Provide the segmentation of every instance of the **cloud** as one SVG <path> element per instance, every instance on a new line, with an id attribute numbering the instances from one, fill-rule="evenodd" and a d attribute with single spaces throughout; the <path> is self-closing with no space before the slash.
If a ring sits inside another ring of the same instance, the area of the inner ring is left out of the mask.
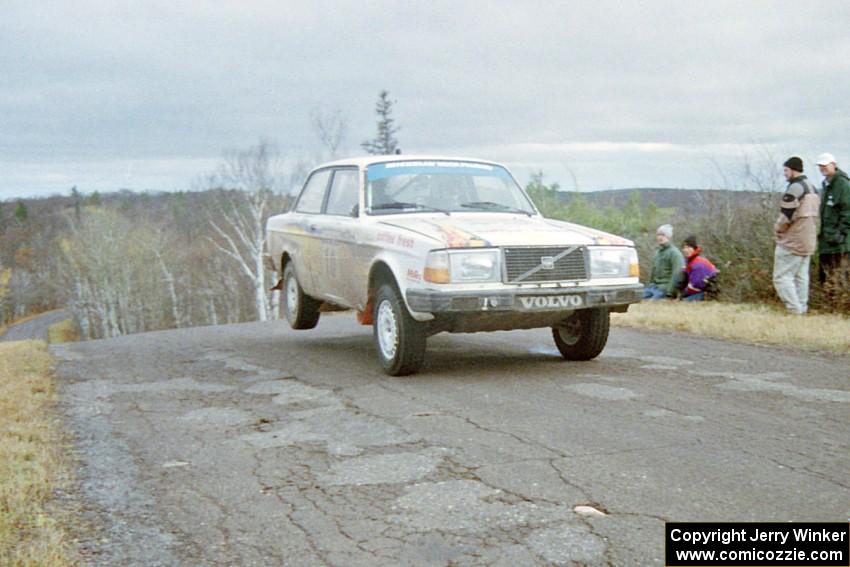
<path id="1" fill-rule="evenodd" d="M 317 105 L 340 109 L 350 117 L 349 152 L 359 153 L 359 142 L 374 134 L 373 104 L 379 89 L 388 88 L 396 103 L 400 142 L 405 151 L 449 152 L 467 147 L 495 152 L 484 157 L 553 165 L 562 153 L 579 169 L 590 171 L 602 160 L 619 160 L 608 169 L 603 186 L 631 185 L 638 171 L 644 185 L 697 184 L 704 153 L 733 156 L 734 148 L 759 143 L 780 151 L 829 151 L 850 160 L 850 141 L 837 133 L 850 131 L 850 83 L 841 79 L 850 71 L 850 36 L 846 32 L 850 3 L 814 2 L 804 6 L 771 2 L 680 3 L 676 2 L 480 2 L 411 4 L 395 2 L 257 2 L 239 3 L 175 2 L 12 2 L 0 23 L 0 151 L 4 164 L 0 198 L 23 192 L 62 190 L 65 182 L 97 183 L 99 191 L 122 186 L 121 165 L 130 161 L 161 169 L 148 171 L 143 179 L 176 188 L 190 184 L 189 167 L 218 157 L 223 149 L 251 145 L 262 136 L 277 141 L 286 155 L 306 154 L 318 145 L 309 125 L 309 111 Z M 78 179 L 82 164 L 96 169 Z M 61 177 L 39 175 L 39 166 Z"/>

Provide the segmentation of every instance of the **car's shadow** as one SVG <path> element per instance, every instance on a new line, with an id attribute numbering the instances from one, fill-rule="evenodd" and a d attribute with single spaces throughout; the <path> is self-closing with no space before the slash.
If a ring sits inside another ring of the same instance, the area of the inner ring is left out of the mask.
<path id="1" fill-rule="evenodd" d="M 451 378 L 453 382 L 488 380 L 538 374 L 550 375 L 571 374 L 588 371 L 588 366 L 598 364 L 593 362 L 566 362 L 553 345 L 540 344 L 536 345 L 509 345 L 503 340 L 486 339 L 484 335 L 438 335 L 429 338 L 425 362 L 421 370 L 414 376 L 400 379 L 423 378 Z M 334 367 L 343 367 L 364 376 L 385 376 L 380 368 L 371 333 L 324 338 L 299 337 L 293 345 L 311 359 L 323 360 Z"/>

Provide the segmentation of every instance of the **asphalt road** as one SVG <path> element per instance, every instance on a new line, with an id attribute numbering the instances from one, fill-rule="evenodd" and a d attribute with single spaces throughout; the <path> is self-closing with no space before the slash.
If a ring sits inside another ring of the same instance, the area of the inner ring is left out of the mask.
<path id="1" fill-rule="evenodd" d="M 14 341 L 34 339 L 41 340 L 47 340 L 47 333 L 50 326 L 69 318 L 68 313 L 63 310 L 58 310 L 45 313 L 37 317 L 11 326 L 4 333 L 0 334 L 0 341 Z"/>
<path id="2" fill-rule="evenodd" d="M 662 565 L 664 521 L 849 521 L 850 513 L 850 359 L 738 345 L 670 334 L 615 330 L 602 357 L 587 363 L 562 362 L 546 330 L 472 335 L 440 335 L 429 340 L 429 356 L 421 375 L 394 379 L 380 373 L 369 328 L 358 326 L 350 315 L 325 316 L 315 331 L 293 332 L 282 322 L 189 329 L 54 346 L 69 425 L 77 438 L 82 496 L 100 533 L 82 543 L 86 559 L 93 565 L 464 565 Z"/>

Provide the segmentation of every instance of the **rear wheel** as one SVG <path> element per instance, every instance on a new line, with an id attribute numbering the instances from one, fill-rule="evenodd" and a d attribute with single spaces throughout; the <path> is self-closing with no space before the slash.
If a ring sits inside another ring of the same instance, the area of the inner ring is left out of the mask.
<path id="1" fill-rule="evenodd" d="M 385 373 L 394 376 L 408 375 L 419 371 L 424 361 L 426 346 L 426 333 L 423 325 L 411 317 L 397 289 L 389 284 L 383 284 L 379 289 L 374 302 L 373 323 L 374 338 L 379 358 Z"/>
<path id="2" fill-rule="evenodd" d="M 571 317 L 552 329 L 555 343 L 559 351 L 565 359 L 579 361 L 592 359 L 598 356 L 605 347 L 609 333 L 610 323 L 609 312 L 607 308 L 577 310 Z"/>
<path id="3" fill-rule="evenodd" d="M 284 272 L 284 309 L 286 318 L 293 329 L 300 330 L 312 329 L 317 325 L 320 315 L 319 309 L 320 302 L 305 294 L 297 280 L 291 261 L 286 266 Z"/>

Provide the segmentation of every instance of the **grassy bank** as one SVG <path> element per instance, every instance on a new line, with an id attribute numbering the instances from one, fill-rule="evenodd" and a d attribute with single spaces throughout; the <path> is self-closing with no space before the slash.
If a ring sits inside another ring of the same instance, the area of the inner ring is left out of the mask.
<path id="1" fill-rule="evenodd" d="M 745 343 L 777 346 L 812 351 L 827 351 L 839 354 L 850 354 L 850 318 L 838 315 L 814 314 L 803 316 L 788 315 L 783 311 L 768 306 L 744 304 L 731 304 L 712 302 L 692 303 L 660 301 L 643 303 L 631 306 L 627 314 L 612 314 L 612 324 L 624 327 L 686 332 L 708 337 Z"/>
<path id="2" fill-rule="evenodd" d="M 63 445 L 59 426 L 54 411 L 56 392 L 52 374 L 52 363 L 45 344 L 39 341 L 0 342 L 0 566 L 56 566 L 75 565 L 74 554 L 61 523 L 47 511 L 48 501 L 66 476 L 68 468 L 62 450 Z"/>
<path id="3" fill-rule="evenodd" d="M 48 343 L 53 344 L 59 343 L 74 342 L 79 340 L 79 333 L 75 324 L 70 318 L 54 324 L 48 327 Z"/>

